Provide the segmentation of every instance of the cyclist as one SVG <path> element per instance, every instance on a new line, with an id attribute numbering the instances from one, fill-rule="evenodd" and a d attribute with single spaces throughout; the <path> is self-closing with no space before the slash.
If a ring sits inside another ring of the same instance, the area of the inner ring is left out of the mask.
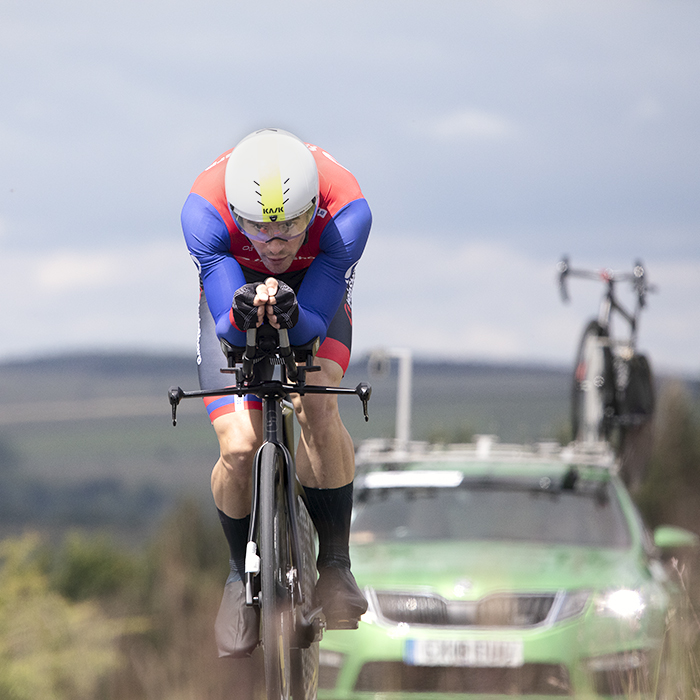
<path id="1" fill-rule="evenodd" d="M 224 363 L 220 338 L 236 346 L 245 346 L 245 330 L 266 321 L 277 327 L 289 328 L 290 343 L 300 346 L 318 336 L 323 340 L 315 360 L 322 370 L 308 375 L 308 383 L 338 386 L 349 364 L 352 331 L 351 298 L 355 267 L 365 247 L 371 224 L 371 212 L 353 175 L 326 152 L 281 129 L 262 129 L 247 136 L 202 172 L 196 180 L 182 210 L 182 225 L 187 245 L 200 275 L 199 330 L 197 356 L 200 387 L 209 390 L 227 386 L 226 376 L 218 371 Z M 317 602 L 323 607 L 328 628 L 353 627 L 368 606 L 351 573 L 348 546 L 354 472 L 353 443 L 339 416 L 336 396 L 310 395 L 293 399 L 301 433 L 296 456 L 298 474 L 308 497 L 309 511 L 319 536 Z M 214 629 L 220 656 L 240 657 L 250 654 L 258 643 L 259 621 L 257 608 L 245 606 L 244 563 L 250 516 L 253 456 L 261 442 L 261 401 L 251 394 L 245 397 L 221 396 L 204 400 L 219 443 L 220 455 L 211 475 L 212 493 L 230 550 L 230 570 Z"/>

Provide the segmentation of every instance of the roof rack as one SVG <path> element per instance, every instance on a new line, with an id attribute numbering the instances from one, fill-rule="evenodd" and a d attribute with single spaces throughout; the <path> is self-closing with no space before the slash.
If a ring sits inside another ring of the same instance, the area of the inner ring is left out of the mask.
<path id="1" fill-rule="evenodd" d="M 424 461 L 456 462 L 461 461 L 525 461 L 541 460 L 598 467 L 614 472 L 618 471 L 618 461 L 608 443 L 574 443 L 564 446 L 552 441 L 539 442 L 531 445 L 499 443 L 497 436 L 491 435 L 476 435 L 471 443 L 434 444 L 422 441 L 411 441 L 398 445 L 394 439 L 377 438 L 366 440 L 360 444 L 356 453 L 356 463 L 358 471 L 362 472 L 379 465 L 398 467 L 402 464 Z"/>

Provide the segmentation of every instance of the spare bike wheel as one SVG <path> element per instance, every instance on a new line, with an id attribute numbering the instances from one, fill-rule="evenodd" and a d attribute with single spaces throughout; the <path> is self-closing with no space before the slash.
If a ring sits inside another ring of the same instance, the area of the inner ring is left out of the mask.
<path id="1" fill-rule="evenodd" d="M 615 406 L 615 388 L 612 355 L 607 334 L 597 321 L 591 321 L 584 331 L 577 354 L 572 391 L 572 426 L 573 438 L 578 441 L 593 442 L 608 439 L 613 419 L 616 413 Z"/>

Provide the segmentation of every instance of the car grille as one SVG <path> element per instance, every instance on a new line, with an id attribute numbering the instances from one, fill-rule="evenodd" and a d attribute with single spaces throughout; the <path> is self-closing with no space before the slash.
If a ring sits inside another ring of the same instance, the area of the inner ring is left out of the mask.
<path id="1" fill-rule="evenodd" d="M 374 692 L 405 692 L 478 693 L 484 694 L 565 696 L 571 693 L 568 671 L 564 666 L 549 664 L 526 664 L 517 668 L 432 667 L 407 665 L 400 661 L 378 661 L 366 663 L 362 668 L 355 684 L 355 691 Z"/>
<path id="2" fill-rule="evenodd" d="M 433 626 L 451 626 L 528 627 L 543 623 L 547 618 L 555 599 L 555 594 L 540 594 L 516 595 L 500 594 L 486 597 L 478 601 L 454 601 L 432 594 L 374 591 L 375 608 L 382 618 L 389 622 Z"/>
<path id="3" fill-rule="evenodd" d="M 482 626 L 505 626 L 510 627 L 535 626 L 545 621 L 554 602 L 555 595 L 495 595 L 483 599 L 477 603 L 477 617 L 476 624 Z"/>

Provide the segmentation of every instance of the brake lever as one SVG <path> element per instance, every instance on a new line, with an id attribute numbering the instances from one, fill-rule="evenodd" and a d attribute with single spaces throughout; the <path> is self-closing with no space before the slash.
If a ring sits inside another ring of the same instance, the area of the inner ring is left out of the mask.
<path id="1" fill-rule="evenodd" d="M 184 395 L 183 390 L 179 387 L 171 387 L 168 392 L 169 401 L 171 405 L 172 409 L 172 420 L 173 426 L 177 426 L 177 407 Z"/>
<path id="2" fill-rule="evenodd" d="M 362 403 L 364 417 L 366 422 L 370 421 L 369 420 L 368 409 L 368 403 L 370 399 L 372 391 L 372 387 L 368 383 L 362 382 L 356 386 L 355 392 L 359 397 Z"/>

